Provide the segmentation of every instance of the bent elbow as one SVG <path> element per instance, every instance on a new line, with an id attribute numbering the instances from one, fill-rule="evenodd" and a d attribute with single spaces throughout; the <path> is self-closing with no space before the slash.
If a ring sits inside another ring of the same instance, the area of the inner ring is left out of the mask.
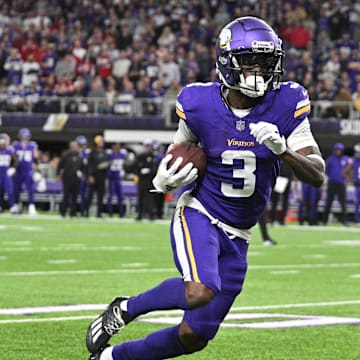
<path id="1" fill-rule="evenodd" d="M 323 173 L 319 173 L 314 179 L 313 185 L 316 187 L 320 187 L 324 184 L 325 180 L 325 174 Z"/>

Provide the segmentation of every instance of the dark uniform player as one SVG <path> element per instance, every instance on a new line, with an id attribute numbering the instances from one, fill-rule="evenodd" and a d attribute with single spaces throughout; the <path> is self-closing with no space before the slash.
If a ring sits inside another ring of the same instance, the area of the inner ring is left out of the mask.
<path id="1" fill-rule="evenodd" d="M 138 196 L 137 209 L 138 213 L 136 219 L 141 221 L 145 214 L 152 220 L 154 217 L 154 194 L 149 191 L 152 189 L 152 180 L 156 172 L 157 168 L 157 160 L 152 147 L 152 140 L 145 140 L 143 144 L 144 146 L 144 151 L 138 155 L 136 163 L 136 174 L 138 178 Z"/>
<path id="2" fill-rule="evenodd" d="M 266 216 L 266 211 L 264 211 L 264 212 L 260 217 L 258 221 L 259 227 L 260 232 L 263 244 L 263 245 L 268 246 L 272 246 L 277 244 L 277 242 L 273 239 L 271 237 L 268 231 L 267 221 Z"/>
<path id="3" fill-rule="evenodd" d="M 80 153 L 82 158 L 83 164 L 83 176 L 80 182 L 80 210 L 82 216 L 86 213 L 86 204 L 88 189 L 88 174 L 87 167 L 90 150 L 87 146 L 87 140 L 85 136 L 80 135 L 76 137 L 76 141 L 80 148 Z"/>
<path id="4" fill-rule="evenodd" d="M 97 195 L 97 211 L 96 216 L 101 219 L 103 211 L 103 199 L 105 192 L 105 184 L 107 177 L 107 170 L 110 164 L 110 159 L 107 153 L 104 148 L 104 141 L 103 136 L 97 135 L 94 139 L 94 143 L 95 147 L 90 153 L 88 159 L 88 176 L 89 188 L 86 207 L 86 216 L 90 215 L 89 214 L 89 210 L 95 191 Z"/>
<path id="5" fill-rule="evenodd" d="M 159 219 L 162 219 L 164 215 L 164 209 L 165 195 L 162 193 L 155 193 L 154 196 L 154 216 Z M 152 145 L 156 160 L 156 168 L 157 168 L 164 156 L 164 152 L 165 152 L 164 148 L 161 143 L 157 140 L 154 140 L 152 144 Z"/>
<path id="6" fill-rule="evenodd" d="M 201 144 L 207 156 L 208 164 L 207 171 L 201 182 L 194 184 L 192 190 L 184 192 L 178 202 L 171 226 L 171 240 L 175 263 L 182 277 L 168 279 L 156 287 L 129 299 L 122 297 L 115 299 L 104 313 L 90 324 L 87 335 L 87 347 L 93 354 L 90 358 L 103 360 L 154 359 L 164 359 L 192 353 L 203 349 L 216 334 L 220 325 L 242 288 L 247 268 L 247 251 L 251 235 L 251 230 L 263 212 L 278 174 L 281 160 L 287 161 L 298 179 L 320 186 L 324 179 L 324 164 L 317 145 L 311 133 L 307 117 L 310 111 L 310 103 L 307 91 L 297 83 L 279 83 L 279 77 L 282 72 L 282 56 L 281 41 L 273 30 L 262 20 L 251 17 L 244 17 L 231 22 L 221 32 L 216 46 L 217 54 L 217 67 L 221 83 L 192 84 L 184 88 L 178 97 L 177 112 L 181 120 L 174 140 L 175 144 L 187 140 Z M 175 308 L 184 310 L 184 317 L 179 325 L 154 332 L 144 338 L 104 349 L 108 340 L 134 318 L 149 311 Z M 193 182 L 197 177 L 197 171 L 190 162 L 178 172 L 179 159 L 168 169 L 171 155 L 166 155 L 162 161 L 153 182 L 156 189 L 163 192 L 169 187 L 177 187 Z"/>
<path id="7" fill-rule="evenodd" d="M 281 164 L 279 176 L 283 177 L 286 182 L 287 180 L 285 187 L 281 194 L 276 190 L 276 185 L 272 192 L 271 199 L 271 203 L 270 222 L 273 223 L 277 220 L 277 210 L 278 204 L 281 198 L 281 211 L 279 217 L 279 224 L 284 226 L 286 216 L 288 211 L 289 201 L 290 189 L 291 191 L 292 174 L 291 170 L 287 164 Z"/>
<path id="8" fill-rule="evenodd" d="M 61 176 L 63 187 L 63 198 L 62 202 L 60 206 L 60 213 L 63 217 L 66 215 L 67 209 L 70 205 L 70 217 L 75 217 L 77 210 L 77 198 L 79 194 L 80 184 L 81 179 L 83 176 L 83 161 L 81 155 L 79 151 L 79 147 L 76 141 L 69 142 L 69 149 L 63 154 L 57 167 L 57 176 L 60 177 Z"/>
<path id="9" fill-rule="evenodd" d="M 128 153 L 126 149 L 121 148 L 120 144 L 116 143 L 108 153 L 110 160 L 110 166 L 108 170 L 108 197 L 107 204 L 109 216 L 112 216 L 113 212 L 112 200 L 114 196 L 116 197 L 119 216 L 122 217 L 124 214 L 123 198 L 122 185 L 121 183 L 124 170 L 123 169 L 123 165 L 124 161 L 127 157 Z"/>
<path id="10" fill-rule="evenodd" d="M 333 154 L 329 156 L 326 160 L 326 173 L 328 177 L 327 192 L 325 208 L 324 213 L 324 223 L 327 224 L 329 219 L 330 210 L 335 196 L 337 196 L 339 202 L 342 210 L 341 217 L 341 221 L 345 226 L 347 222 L 346 215 L 346 177 L 344 174 L 344 172 L 350 162 L 350 158 L 344 154 L 344 144 L 340 143 L 334 144 Z"/>
<path id="11" fill-rule="evenodd" d="M 33 166 L 38 160 L 38 147 L 36 142 L 30 140 L 31 134 L 30 129 L 24 128 L 19 130 L 18 136 L 20 140 L 13 143 L 13 147 L 16 155 L 17 163 L 18 163 L 16 173 L 14 177 L 14 191 L 16 212 L 20 212 L 20 194 L 24 183 L 28 193 L 28 215 L 37 215 L 34 200 L 34 193 Z"/>

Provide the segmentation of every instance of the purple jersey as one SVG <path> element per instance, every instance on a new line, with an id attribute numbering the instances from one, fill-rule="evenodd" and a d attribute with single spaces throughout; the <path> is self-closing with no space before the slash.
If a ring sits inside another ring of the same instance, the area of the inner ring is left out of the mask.
<path id="1" fill-rule="evenodd" d="M 360 159 L 358 158 L 353 158 L 353 164 L 352 162 L 353 170 L 353 180 L 355 185 L 360 185 Z"/>
<path id="2" fill-rule="evenodd" d="M 236 116 L 225 103 L 221 94 L 221 84 L 217 83 L 195 84 L 185 87 L 179 95 L 177 106 L 177 113 L 186 123 L 188 127 L 197 137 L 207 156 L 208 163 L 207 171 L 200 186 L 194 190 L 194 195 L 206 208 L 211 215 L 223 222 L 237 228 L 247 229 L 254 226 L 262 213 L 269 198 L 279 172 L 280 160 L 264 145 L 260 145 L 250 133 L 249 124 L 264 121 L 276 124 L 281 135 L 288 137 L 310 112 L 310 103 L 307 92 L 301 85 L 291 82 L 282 83 L 275 89 L 267 92 L 262 102 L 245 116 L 241 118 Z"/>
<path id="3" fill-rule="evenodd" d="M 21 142 L 15 141 L 17 142 L 14 142 L 13 146 L 18 162 L 17 172 L 23 174 L 27 173 L 32 172 L 33 166 L 33 164 L 35 160 L 35 154 L 37 150 L 37 146 L 36 142 L 33 141 L 23 144 Z"/>
<path id="4" fill-rule="evenodd" d="M 83 163 L 83 169 L 85 174 L 87 174 L 87 170 L 88 162 L 89 155 L 91 151 L 89 148 L 85 148 L 80 151 L 80 155 L 82 159 Z"/>
<path id="5" fill-rule="evenodd" d="M 0 176 L 3 176 L 7 174 L 7 170 L 9 169 L 11 162 L 13 154 L 13 149 L 10 147 L 8 146 L 4 149 L 0 149 Z"/>
<path id="6" fill-rule="evenodd" d="M 87 164 L 88 158 L 91 151 L 91 150 L 87 148 L 82 150 L 81 149 L 81 154 L 80 154 L 85 164 Z"/>
<path id="7" fill-rule="evenodd" d="M 125 149 L 121 149 L 119 153 L 115 153 L 114 151 L 110 150 L 109 155 L 111 163 L 111 164 L 108 170 L 108 177 L 112 180 L 117 180 L 121 179 L 121 177 L 123 170 L 123 164 L 124 160 L 127 156 L 127 150 Z"/>
<path id="8" fill-rule="evenodd" d="M 326 161 L 326 172 L 330 183 L 345 184 L 345 177 L 343 174 L 344 169 L 346 168 L 349 163 L 350 159 L 349 157 L 344 155 L 338 156 L 334 154 L 328 157 Z"/>

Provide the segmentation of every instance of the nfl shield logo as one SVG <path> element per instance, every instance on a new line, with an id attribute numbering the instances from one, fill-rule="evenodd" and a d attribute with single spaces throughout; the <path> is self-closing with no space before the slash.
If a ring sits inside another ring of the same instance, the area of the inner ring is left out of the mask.
<path id="1" fill-rule="evenodd" d="M 245 128 L 245 121 L 243 120 L 237 120 L 236 123 L 236 129 L 240 131 L 244 130 Z"/>

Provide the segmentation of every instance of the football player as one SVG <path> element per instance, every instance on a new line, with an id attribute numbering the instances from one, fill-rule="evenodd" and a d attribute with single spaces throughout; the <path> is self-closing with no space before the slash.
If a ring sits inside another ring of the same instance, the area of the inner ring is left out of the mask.
<path id="1" fill-rule="evenodd" d="M 323 221 L 325 225 L 328 223 L 330 213 L 333 201 L 336 195 L 341 207 L 341 220 L 343 225 L 347 226 L 347 214 L 346 191 L 347 182 L 346 171 L 347 167 L 351 165 L 351 158 L 344 154 L 345 148 L 344 143 L 336 143 L 333 148 L 333 152 L 326 160 L 326 173 L 328 178 L 327 187 L 326 200 L 324 212 L 324 217 Z"/>
<path id="2" fill-rule="evenodd" d="M 352 163 L 353 167 L 353 180 L 355 187 L 356 194 L 355 209 L 355 221 L 360 224 L 360 143 L 354 146 L 354 155 Z"/>
<path id="3" fill-rule="evenodd" d="M 85 216 L 88 217 L 89 215 L 89 211 L 93 198 L 95 192 L 97 196 L 97 218 L 102 218 L 103 208 L 103 199 L 105 191 L 105 186 L 107 175 L 107 171 L 109 167 L 110 163 L 110 159 L 108 153 L 104 150 L 105 143 L 103 135 L 96 135 L 94 138 L 94 147 L 90 152 L 88 158 L 88 162 L 87 167 L 89 188 L 86 201 L 86 210 Z"/>
<path id="4" fill-rule="evenodd" d="M 14 206 L 14 201 L 13 184 L 12 177 L 15 172 L 15 159 L 13 147 L 9 146 L 9 138 L 7 134 L 1 132 L 0 137 L 0 212 L 2 211 L 2 207 L 3 195 L 6 194 L 8 201 L 8 206 L 11 213 L 16 213 L 16 209 Z"/>
<path id="5" fill-rule="evenodd" d="M 88 160 L 89 154 L 91 150 L 88 148 L 88 144 L 86 136 L 80 135 L 78 136 L 77 136 L 75 140 L 79 146 L 80 148 L 80 154 L 82 158 L 83 162 L 83 177 L 81 178 L 80 185 L 80 212 L 82 216 L 84 216 L 86 212 L 86 201 L 88 189 L 88 181 L 87 177 L 88 173 L 87 170 L 88 166 Z"/>
<path id="6" fill-rule="evenodd" d="M 112 216 L 113 212 L 112 200 L 115 195 L 117 199 L 118 211 L 120 217 L 124 217 L 123 197 L 122 186 L 121 182 L 123 171 L 123 163 L 126 158 L 128 153 L 126 149 L 122 148 L 119 143 L 115 143 L 112 148 L 109 152 L 110 162 L 110 166 L 108 170 L 108 197 L 107 202 L 108 212 L 109 216 Z"/>
<path id="7" fill-rule="evenodd" d="M 207 171 L 201 181 L 197 182 L 197 170 L 187 165 L 177 172 L 181 158 L 176 160 L 171 167 L 167 168 L 171 155 L 164 156 L 153 182 L 155 188 L 160 191 L 193 183 L 192 189 L 184 192 L 179 199 L 171 225 L 171 240 L 175 263 L 181 277 L 168 279 L 157 286 L 137 296 L 116 298 L 101 315 L 90 324 L 87 334 L 87 347 L 92 354 L 90 358 L 103 360 L 152 359 L 166 359 L 202 350 L 215 336 L 224 318 L 242 289 L 247 269 L 247 251 L 251 237 L 251 230 L 263 212 L 278 174 L 281 161 L 285 161 L 300 180 L 319 186 L 323 183 L 325 166 L 317 144 L 312 135 L 308 118 L 310 111 L 310 101 L 306 89 L 294 82 L 280 83 L 284 53 L 279 37 L 267 23 L 255 17 L 241 17 L 229 23 L 221 31 L 216 44 L 217 59 L 216 65 L 220 83 L 195 83 L 185 87 L 178 96 L 176 112 L 181 120 L 173 142 L 191 141 L 201 144 L 207 156 Z M 106 348 L 109 339 L 136 317 L 154 310 L 183 309 L 184 315 L 181 324 L 152 333 L 145 338 Z"/>
<path id="8" fill-rule="evenodd" d="M 36 141 L 30 141 L 31 137 L 31 131 L 27 128 L 23 128 L 19 130 L 18 135 L 19 141 L 14 141 L 13 146 L 18 164 L 14 178 L 14 185 L 15 207 L 16 212 L 20 212 L 20 195 L 23 184 L 25 185 L 28 193 L 28 214 L 32 216 L 37 215 L 34 200 L 34 188 L 33 169 L 38 160 L 38 147 Z"/>
<path id="9" fill-rule="evenodd" d="M 354 185 L 355 189 L 355 204 L 354 219 L 356 223 L 360 223 L 360 142 L 354 146 L 354 156 L 350 160 L 347 166 L 344 171 L 344 175 L 352 181 Z"/>
<path id="10" fill-rule="evenodd" d="M 318 203 L 321 197 L 321 191 L 319 188 L 306 183 L 301 183 L 301 194 L 299 197 L 299 204 L 298 213 L 299 223 L 302 225 L 306 219 L 309 225 L 318 225 Z"/>

